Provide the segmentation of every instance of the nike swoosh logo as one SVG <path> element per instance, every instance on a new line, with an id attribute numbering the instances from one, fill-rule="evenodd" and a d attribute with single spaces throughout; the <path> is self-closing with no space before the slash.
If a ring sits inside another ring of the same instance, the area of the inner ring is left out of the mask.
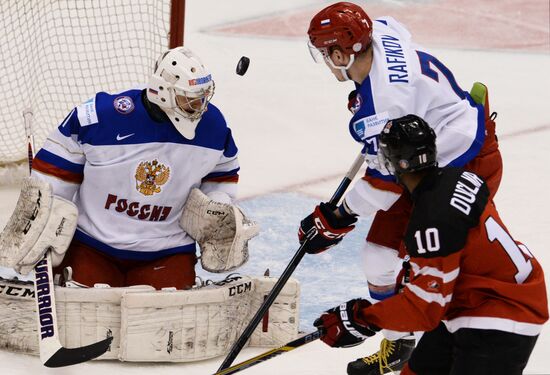
<path id="1" fill-rule="evenodd" d="M 116 140 L 119 141 L 123 140 L 136 134 L 134 133 L 132 133 L 124 136 L 120 136 L 120 134 L 117 134 Z"/>

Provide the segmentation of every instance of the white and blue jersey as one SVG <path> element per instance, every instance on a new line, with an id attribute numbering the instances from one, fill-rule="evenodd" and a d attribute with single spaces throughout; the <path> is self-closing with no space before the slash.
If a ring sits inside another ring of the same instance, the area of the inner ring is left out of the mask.
<path id="1" fill-rule="evenodd" d="M 49 182 L 55 194 L 75 202 L 79 210 L 78 224 L 75 239 L 110 255 L 124 259 L 149 260 L 177 253 L 195 252 L 195 242 L 178 226 L 182 210 L 191 189 L 197 187 L 207 194 L 221 191 L 234 199 L 239 168 L 236 145 L 224 118 L 218 108 L 211 104 L 198 123 L 195 138 L 191 140 L 184 138 L 168 120 L 153 119 L 142 101 L 142 90 L 131 90 L 114 95 L 102 92 L 73 110 L 49 137 L 33 161 L 33 175 Z"/>
<path id="2" fill-rule="evenodd" d="M 367 200 L 369 208 L 388 210 L 400 195 L 385 182 L 395 182 L 394 178 L 377 162 L 378 136 L 388 120 L 411 114 L 419 115 L 433 128 L 437 136 L 438 162 L 441 167 L 449 166 L 462 167 L 478 154 L 484 142 L 485 136 L 485 124 L 483 107 L 475 103 L 468 93 L 460 88 L 450 70 L 442 63 L 423 48 L 413 43 L 410 34 L 404 27 L 391 17 L 383 17 L 374 21 L 372 41 L 373 60 L 370 72 L 361 84 L 356 84 L 357 95 L 352 107 L 354 114 L 349 124 L 349 131 L 354 139 L 363 144 L 363 148 L 368 164 L 367 175 L 371 181 L 376 180 L 374 193 L 373 186 L 365 179 L 360 180 L 348 194 L 346 200 L 352 210 L 360 214 L 365 211 L 361 206 L 361 201 Z M 383 190 L 386 186 L 389 193 L 383 194 L 378 190 Z"/>

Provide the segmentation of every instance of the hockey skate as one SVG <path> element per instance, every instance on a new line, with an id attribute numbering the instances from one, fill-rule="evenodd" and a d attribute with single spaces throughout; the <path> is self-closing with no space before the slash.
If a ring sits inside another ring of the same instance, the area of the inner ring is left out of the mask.
<path id="1" fill-rule="evenodd" d="M 391 341 L 383 338 L 379 351 L 369 356 L 358 359 L 348 364 L 347 371 L 347 375 L 375 375 L 386 374 L 401 370 L 409 358 L 415 346 L 415 338 L 410 339 L 402 339 Z"/>

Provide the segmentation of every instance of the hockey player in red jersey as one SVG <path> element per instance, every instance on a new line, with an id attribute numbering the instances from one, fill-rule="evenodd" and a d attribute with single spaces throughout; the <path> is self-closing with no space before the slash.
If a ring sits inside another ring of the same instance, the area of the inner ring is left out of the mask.
<path id="1" fill-rule="evenodd" d="M 313 324 L 323 331 L 322 341 L 331 346 L 342 347 L 357 345 L 381 329 L 400 331 L 426 331 L 400 374 L 404 375 L 417 374 L 520 375 L 525 367 L 543 325 L 548 319 L 548 305 L 543 271 L 539 263 L 525 245 L 513 239 L 500 218 L 492 200 L 486 183 L 481 177 L 462 168 L 439 168 L 437 162 L 436 134 L 424 120 L 414 115 L 408 115 L 388 122 L 383 129 L 379 139 L 381 161 L 407 190 L 414 204 L 403 242 L 403 249 L 410 258 L 410 268 L 405 268 L 403 289 L 399 293 L 376 304 L 360 299 L 351 300 L 325 312 Z"/>
<path id="2" fill-rule="evenodd" d="M 53 196 L 53 202 L 63 202 L 64 212 L 59 211 L 60 204 L 50 206 L 38 205 L 42 213 L 36 218 L 33 204 L 19 211 L 34 221 L 30 232 L 17 230 L 2 237 L 15 238 L 23 232 L 26 236 L 6 254 L 0 254 L 0 263 L 28 274 L 58 234 L 44 224 L 48 218 L 59 216 L 62 220 L 58 229 L 69 226 L 67 221 L 77 221 L 74 236 L 68 236 L 68 243 L 57 245 L 52 253 L 56 272 L 63 272 L 65 278 L 90 287 L 97 283 L 118 287 L 134 285 L 151 285 L 158 289 L 166 287 L 189 288 L 195 284 L 196 242 L 200 245 L 202 267 L 209 271 L 222 272 L 238 267 L 248 259 L 247 241 L 258 232 L 257 225 L 246 218 L 232 202 L 236 195 L 239 176 L 238 150 L 226 121 L 220 110 L 210 102 L 215 88 L 211 73 L 196 54 L 184 46 L 166 51 L 158 60 L 146 88 L 128 90 L 115 94 L 100 92 L 72 110 L 59 127 L 52 132 L 34 159 L 32 177 L 20 196 L 29 197 Z M 14 223 L 25 223 L 17 218 Z"/>
<path id="3" fill-rule="evenodd" d="M 351 80 L 355 86 L 349 99 L 349 107 L 353 114 L 349 124 L 350 134 L 363 148 L 368 166 L 365 174 L 346 195 L 339 212 L 347 218 L 342 220 L 335 216 L 334 208 L 321 204 L 314 215 L 342 233 L 338 237 L 327 242 L 332 246 L 350 230 L 354 216 L 375 216 L 363 247 L 364 267 L 371 297 L 376 300 L 384 300 L 395 293 L 395 271 L 400 263 L 399 249 L 411 208 L 411 202 L 401 187 L 377 160 L 378 135 L 387 121 L 411 113 L 416 114 L 427 120 L 438 136 L 439 147 L 438 162 L 440 166 L 462 167 L 483 177 L 492 197 L 497 193 L 502 173 L 502 162 L 495 134 L 495 123 L 490 115 L 486 87 L 477 83 L 470 94 L 460 88 L 450 69 L 426 49 L 414 43 L 408 30 L 391 16 L 372 20 L 360 6 L 345 1 L 325 7 L 312 18 L 308 31 L 310 52 L 317 62 L 323 62 L 339 82 Z M 399 360 L 402 366 L 414 346 L 414 338 L 384 331 L 385 335 L 395 341 L 382 340 L 384 350 L 351 363 L 348 369 L 350 375 L 365 374 L 379 367 L 381 362 Z M 307 245 L 310 253 L 320 252 L 328 246 L 316 246 L 321 237 Z M 302 225 L 302 233 L 307 232 L 308 226 L 314 220 L 306 220 Z"/>

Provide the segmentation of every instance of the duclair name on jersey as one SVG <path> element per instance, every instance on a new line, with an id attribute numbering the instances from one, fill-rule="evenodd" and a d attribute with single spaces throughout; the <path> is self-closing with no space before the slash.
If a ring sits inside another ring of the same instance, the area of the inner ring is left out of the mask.
<path id="1" fill-rule="evenodd" d="M 471 212 L 471 204 L 475 202 L 477 193 L 478 193 L 483 182 L 479 177 L 472 173 L 468 172 L 463 172 L 460 177 L 460 179 L 457 183 L 450 202 L 451 205 L 462 212 L 467 215 Z"/>
<path id="2" fill-rule="evenodd" d="M 108 210 L 113 209 L 118 212 L 121 213 L 125 212 L 129 217 L 135 217 L 140 220 L 157 221 L 162 221 L 166 220 L 172 210 L 172 206 L 161 206 L 146 204 L 136 201 L 130 201 L 125 198 L 118 198 L 118 196 L 113 194 L 108 194 L 104 208 Z"/>

